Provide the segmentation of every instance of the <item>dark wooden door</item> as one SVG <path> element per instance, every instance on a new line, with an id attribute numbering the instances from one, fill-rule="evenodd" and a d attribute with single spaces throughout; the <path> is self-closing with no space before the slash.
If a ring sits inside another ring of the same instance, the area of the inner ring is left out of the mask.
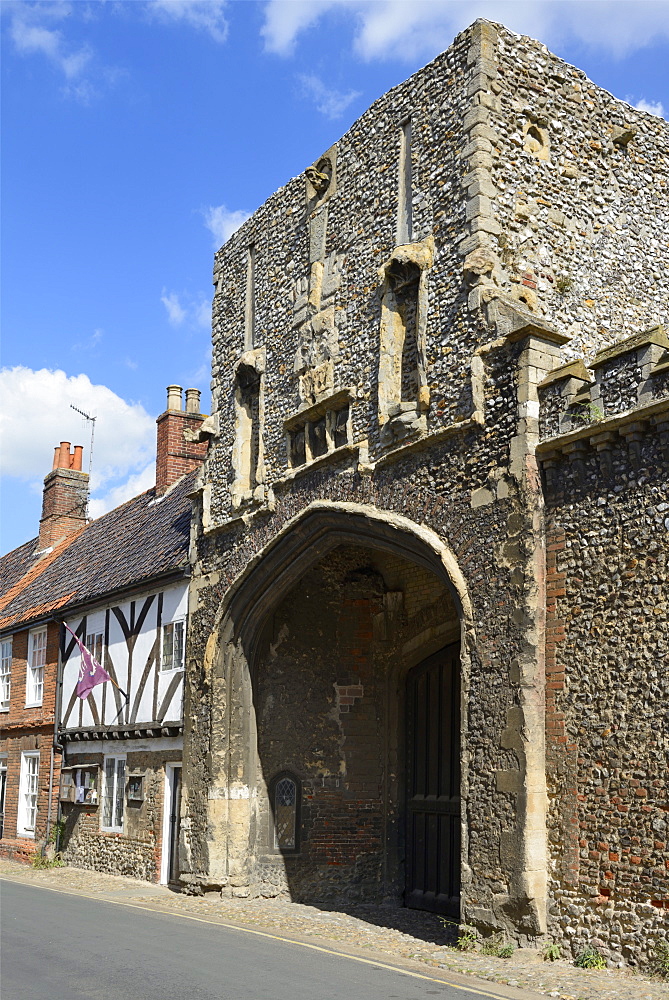
<path id="1" fill-rule="evenodd" d="M 168 883 L 177 883 L 179 875 L 179 838 L 180 816 L 181 786 L 181 776 L 182 770 L 180 766 L 174 766 L 173 771 L 173 777 L 171 789 L 171 794 L 169 824 L 169 841 L 170 845 Z"/>
<path id="2" fill-rule="evenodd" d="M 407 787 L 406 874 L 405 904 L 409 907 L 424 909 L 459 918 L 460 881 L 460 685 L 459 644 L 453 644 L 425 660 L 408 673 L 406 685 L 407 725 Z"/>

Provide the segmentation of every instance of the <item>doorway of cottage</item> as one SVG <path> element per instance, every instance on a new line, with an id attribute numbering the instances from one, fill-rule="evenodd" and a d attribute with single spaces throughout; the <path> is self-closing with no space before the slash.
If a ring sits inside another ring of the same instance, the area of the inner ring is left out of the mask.
<path id="1" fill-rule="evenodd" d="M 164 797 L 162 850 L 160 883 L 166 885 L 177 883 L 179 878 L 179 846 L 182 763 L 165 764 L 165 786 Z"/>

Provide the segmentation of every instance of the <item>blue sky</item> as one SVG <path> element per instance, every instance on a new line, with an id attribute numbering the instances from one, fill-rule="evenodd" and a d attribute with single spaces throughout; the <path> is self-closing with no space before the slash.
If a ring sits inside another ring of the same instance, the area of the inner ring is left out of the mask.
<path id="1" fill-rule="evenodd" d="M 211 275 L 214 251 L 257 205 L 326 150 L 378 96 L 435 56 L 471 21 L 482 15 L 537 38 L 618 97 L 667 117 L 669 108 L 669 2 L 471 2 L 404 0 L 230 0 L 109 0 L 2 4 L 3 162 L 1 424 L 3 435 L 2 552 L 37 534 L 43 477 L 50 469 L 54 446 L 63 438 L 88 446 L 89 431 L 70 403 L 96 416 L 91 513 L 97 515 L 152 484 L 156 416 L 165 406 L 165 387 L 173 382 L 202 389 L 204 409 L 208 406 Z"/>

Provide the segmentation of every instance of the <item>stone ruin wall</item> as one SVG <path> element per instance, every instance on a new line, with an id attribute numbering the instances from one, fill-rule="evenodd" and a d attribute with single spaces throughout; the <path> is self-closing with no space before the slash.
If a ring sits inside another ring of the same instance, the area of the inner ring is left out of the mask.
<path id="1" fill-rule="evenodd" d="M 464 142 L 462 122 L 467 100 L 460 82 L 466 73 L 468 40 L 465 36 L 431 66 L 380 98 L 336 145 L 334 191 L 313 211 L 304 175 L 294 179 L 272 196 L 217 254 L 214 273 L 213 338 L 213 408 L 220 411 L 220 442 L 209 459 L 212 523 L 230 515 L 234 414 L 231 393 L 235 367 L 245 349 L 248 247 L 254 246 L 254 348 L 263 354 L 263 408 L 264 476 L 267 487 L 285 476 L 288 466 L 283 422 L 303 404 L 295 360 L 301 344 L 310 347 L 302 308 L 305 294 L 313 295 L 312 262 L 325 262 L 321 304 L 334 309 L 334 325 L 324 333 L 330 343 L 316 346 L 315 368 L 332 358 L 334 388 L 353 387 L 351 441 L 368 441 L 372 458 L 378 450 L 379 427 L 377 417 L 378 339 L 381 316 L 381 280 L 377 271 L 387 262 L 398 242 L 397 235 L 400 149 L 403 121 L 411 117 L 412 241 L 418 243 L 433 237 L 437 245 L 433 266 L 427 270 L 425 346 L 432 398 L 427 418 L 431 430 L 469 416 L 473 407 L 468 376 L 475 341 L 465 303 L 457 238 L 467 229 L 459 163 Z"/>
<path id="2" fill-rule="evenodd" d="M 336 181 L 324 201 L 304 177 L 296 178 L 269 199 L 215 257 L 212 445 L 205 467 L 196 544 L 186 705 L 190 768 L 185 787 L 187 870 L 204 884 L 216 844 L 197 817 L 206 810 L 207 786 L 227 736 L 218 730 L 217 671 L 211 637 L 220 600 L 254 556 L 315 498 L 364 504 L 429 525 L 451 545 L 470 589 L 476 642 L 467 697 L 466 775 L 469 843 L 463 889 L 464 916 L 486 929 L 508 926 L 506 909 L 522 817 L 520 790 L 525 759 L 528 638 L 531 629 L 534 549 L 542 505 L 513 458 L 519 448 L 531 452 L 539 437 L 537 382 L 565 361 L 584 357 L 667 318 L 667 124 L 617 101 L 533 41 L 484 22 L 463 33 L 434 63 L 377 101 L 339 142 L 330 161 Z M 624 946 L 609 906 L 591 911 L 604 921 L 585 920 L 595 858 L 584 858 L 582 883 L 565 874 L 575 857 L 566 841 L 576 812 L 583 830 L 579 852 L 604 852 L 598 843 L 617 843 L 615 810 L 595 822 L 582 804 L 562 814 L 560 804 L 581 785 L 585 804 L 596 785 L 597 745 L 580 732 L 581 756 L 561 748 L 575 745 L 580 708 L 594 680 L 578 654 L 580 640 L 574 630 L 564 694 L 555 695 L 549 764 L 556 776 L 550 790 L 551 895 L 549 933 L 574 948 L 598 930 L 612 957 L 643 957 L 629 927 L 658 925 L 659 907 L 631 902 Z M 379 333 L 384 321 L 384 268 L 397 245 L 402 124 L 410 115 L 414 260 L 422 260 L 427 382 L 418 434 L 430 451 L 413 450 L 383 439 L 378 417 Z M 290 468 L 285 423 L 307 406 L 315 385 L 325 396 L 350 387 L 349 447 L 303 468 Z M 241 361 L 261 386 L 258 480 L 252 496 L 234 498 L 236 430 L 235 384 Z M 603 487 L 594 475 L 575 505 L 548 491 L 549 572 L 566 573 L 554 543 L 562 531 L 580 553 L 609 508 L 599 502 Z M 587 383 L 576 379 L 550 404 L 554 386 L 539 390 L 543 437 L 565 434 L 565 398 Z M 576 560 L 572 583 L 550 605 L 549 655 L 582 591 Z M 572 337 L 562 348 L 544 338 L 533 355 L 513 340 L 514 329 L 533 319 Z M 656 475 L 647 482 L 624 481 L 626 511 L 643 510 L 649 488 L 654 505 L 666 487 Z M 610 668 L 611 690 L 629 695 L 636 720 L 657 697 L 652 684 L 632 689 Z M 655 811 L 642 828 L 666 847 Z M 599 558 L 594 593 L 607 583 L 607 561 Z M 530 920 L 518 940 L 535 940 L 539 928 Z M 656 781 L 646 755 L 645 787 Z M 304 322 L 322 307 L 317 324 Z M 552 733 L 553 722 L 571 734 Z M 549 665 L 559 675 L 563 659 Z"/>
<path id="3" fill-rule="evenodd" d="M 666 914 L 669 909 L 667 771 L 669 756 L 668 678 L 669 632 L 667 559 L 669 555 L 669 340 L 659 326 L 597 353 L 587 369 L 580 361 L 555 370 L 539 390 L 544 440 L 538 448 L 546 482 L 547 564 L 547 731 L 549 775 L 549 840 L 551 857 L 552 933 L 578 954 L 587 944 L 598 948 L 610 963 L 651 964 L 658 941 L 667 937 Z"/>
<path id="4" fill-rule="evenodd" d="M 644 435 L 640 468 L 631 466 L 628 443 L 622 438 L 611 447 L 609 470 L 602 472 L 601 456 L 593 447 L 575 459 L 566 456 L 555 463 L 547 493 L 548 588 L 549 618 L 547 642 L 547 725 L 549 776 L 549 840 L 551 859 L 552 935 L 578 954 L 587 944 L 598 948 L 610 962 L 648 963 L 659 938 L 666 939 L 669 904 L 669 820 L 667 764 L 669 760 L 669 616 L 668 612 L 669 510 L 668 462 L 655 437 Z"/>
<path id="5" fill-rule="evenodd" d="M 563 350 L 564 361 L 591 355 L 625 337 L 669 321 L 669 239 L 667 223 L 669 192 L 669 125 L 663 118 L 638 110 L 593 84 L 580 70 L 563 62 L 538 42 L 495 25 L 483 25 L 486 81 L 477 110 L 467 117 L 487 159 L 479 177 L 480 196 L 468 211 L 477 214 L 484 245 L 489 251 L 477 265 L 488 269 L 479 283 L 522 302 L 537 315 L 546 318 L 572 339 Z M 469 302 L 476 307 L 481 298 L 474 296 Z"/>

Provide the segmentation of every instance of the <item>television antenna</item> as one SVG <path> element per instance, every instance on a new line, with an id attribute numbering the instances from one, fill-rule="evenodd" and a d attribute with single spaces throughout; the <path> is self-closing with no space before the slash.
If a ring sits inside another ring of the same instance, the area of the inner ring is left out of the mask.
<path id="1" fill-rule="evenodd" d="M 96 416 L 93 416 L 70 403 L 70 408 L 82 416 L 86 421 L 90 423 L 91 432 L 89 456 L 89 465 L 88 474 L 90 478 L 92 469 L 94 437 Z"/>

